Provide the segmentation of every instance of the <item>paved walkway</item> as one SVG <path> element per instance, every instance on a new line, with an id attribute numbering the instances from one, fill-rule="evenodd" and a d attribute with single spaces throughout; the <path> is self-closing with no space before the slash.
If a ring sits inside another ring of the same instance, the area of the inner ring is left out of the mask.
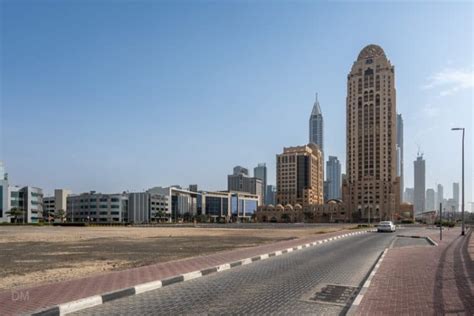
<path id="1" fill-rule="evenodd" d="M 474 237 L 471 229 L 465 237 L 460 236 L 460 228 L 443 230 L 443 240 L 439 242 L 439 231 L 427 229 L 425 234 L 440 244 L 438 247 L 409 247 L 389 249 L 361 302 L 356 312 L 357 315 L 442 315 L 447 314 L 474 315 Z"/>
<path id="2" fill-rule="evenodd" d="M 297 246 L 302 244 L 324 239 L 347 233 L 347 230 L 338 232 L 316 235 L 314 237 L 284 241 L 254 247 L 222 252 L 210 255 L 190 258 L 135 268 L 127 270 L 112 272 L 74 280 L 58 282 L 29 288 L 10 290 L 0 292 L 0 315 L 13 315 L 29 313 L 49 307 L 83 298 L 137 285 L 142 283 L 165 279 L 173 276 L 207 268 L 275 251 Z"/>

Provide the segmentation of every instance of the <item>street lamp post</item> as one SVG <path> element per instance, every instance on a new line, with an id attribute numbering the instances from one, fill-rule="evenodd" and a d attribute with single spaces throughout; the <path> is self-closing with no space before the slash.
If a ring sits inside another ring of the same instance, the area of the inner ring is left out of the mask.
<path id="1" fill-rule="evenodd" d="M 462 226 L 462 230 L 461 235 L 465 235 L 465 230 L 464 211 L 464 142 L 465 128 L 452 128 L 451 130 L 455 131 L 462 130 L 462 199 L 461 208 Z"/>

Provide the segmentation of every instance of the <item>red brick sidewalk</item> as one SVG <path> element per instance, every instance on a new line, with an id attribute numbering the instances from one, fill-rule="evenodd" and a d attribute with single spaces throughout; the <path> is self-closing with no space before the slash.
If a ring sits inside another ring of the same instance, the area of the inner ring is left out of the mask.
<path id="1" fill-rule="evenodd" d="M 468 231 L 465 237 L 460 236 L 460 229 L 443 230 L 443 240 L 439 242 L 439 231 L 433 230 L 426 230 L 426 235 L 439 243 L 439 247 L 409 247 L 389 249 L 361 302 L 356 312 L 359 315 L 440 315 L 449 314 L 474 315 L 474 239 L 472 231 Z"/>
<path id="2" fill-rule="evenodd" d="M 271 252 L 285 249 L 291 247 L 344 234 L 350 231 L 341 231 L 332 233 L 323 234 L 308 238 L 289 240 L 254 247 L 222 252 L 210 255 L 184 259 L 175 261 L 140 267 L 122 271 L 111 272 L 99 275 L 74 280 L 58 282 L 24 289 L 9 290 L 0 292 L 0 315 L 12 315 L 29 313 L 52 306 L 95 295 L 101 294 L 147 282 L 165 279 L 173 276 L 207 268 Z"/>

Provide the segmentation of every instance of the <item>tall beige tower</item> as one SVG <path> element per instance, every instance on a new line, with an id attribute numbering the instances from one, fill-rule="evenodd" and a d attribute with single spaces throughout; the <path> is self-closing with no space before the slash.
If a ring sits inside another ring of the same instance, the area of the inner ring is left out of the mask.
<path id="1" fill-rule="evenodd" d="M 316 144 L 312 143 L 307 145 L 284 148 L 283 154 L 277 155 L 277 193 L 276 198 L 278 203 L 283 205 L 290 204 L 294 206 L 296 204 L 304 205 L 313 204 L 323 204 L 323 161 L 322 152 Z"/>
<path id="2" fill-rule="evenodd" d="M 343 200 L 354 221 L 362 221 L 396 220 L 399 212 L 400 198 L 400 186 L 396 171 L 397 156 L 396 149 L 396 117 L 396 104 L 395 71 L 394 67 L 387 58 L 382 48 L 376 45 L 368 45 L 361 51 L 353 65 L 347 79 L 346 118 L 346 178 L 343 184 Z"/>

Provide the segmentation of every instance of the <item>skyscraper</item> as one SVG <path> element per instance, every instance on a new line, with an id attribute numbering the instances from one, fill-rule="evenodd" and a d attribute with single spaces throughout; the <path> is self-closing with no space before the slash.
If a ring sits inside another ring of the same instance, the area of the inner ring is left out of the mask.
<path id="1" fill-rule="evenodd" d="M 276 203 L 276 187 L 273 185 L 267 185 L 266 190 L 266 199 L 265 204 L 267 205 L 271 205 L 269 204 L 275 205 Z"/>
<path id="2" fill-rule="evenodd" d="M 414 162 L 414 210 L 415 214 L 419 214 L 425 211 L 425 161 L 420 154 Z"/>
<path id="3" fill-rule="evenodd" d="M 403 119 L 401 114 L 397 114 L 397 175 L 400 179 L 400 201 L 403 201 L 404 183 L 404 164 L 403 131 Z"/>
<path id="4" fill-rule="evenodd" d="M 259 199 L 258 205 L 263 205 L 264 202 L 263 197 L 265 189 L 263 185 L 263 180 L 253 177 L 248 176 L 248 169 L 240 166 L 236 166 L 233 170 L 233 174 L 228 176 L 228 191 L 232 191 L 245 192 L 253 194 L 258 195 Z"/>
<path id="5" fill-rule="evenodd" d="M 453 198 L 455 206 L 455 211 L 459 211 L 459 183 L 455 182 L 453 184 Z"/>
<path id="6" fill-rule="evenodd" d="M 437 190 L 436 207 L 437 211 L 439 208 L 439 203 L 444 204 L 444 189 L 442 185 L 440 184 L 438 184 L 437 186 Z"/>
<path id="7" fill-rule="evenodd" d="M 301 206 L 311 204 L 323 204 L 323 165 L 322 154 L 318 146 L 312 142 L 307 145 L 284 148 L 283 153 L 277 155 L 277 164 L 276 168 L 277 180 L 277 203 L 284 205 L 289 204 L 293 205 L 300 204 Z"/>
<path id="8" fill-rule="evenodd" d="M 318 95 L 316 92 L 316 97 L 310 117 L 309 122 L 309 142 L 318 145 L 323 155 L 324 160 L 324 146 L 323 127 L 324 121 L 323 123 L 323 118 L 320 106 L 318 99 Z"/>
<path id="9" fill-rule="evenodd" d="M 434 189 L 430 188 L 426 190 L 426 194 L 425 209 L 427 211 L 431 211 L 436 210 L 435 203 L 435 193 Z"/>
<path id="10" fill-rule="evenodd" d="M 414 189 L 412 188 L 408 188 L 408 186 L 405 190 L 404 197 L 404 201 L 411 204 L 414 204 Z"/>
<path id="11" fill-rule="evenodd" d="M 327 185 L 327 199 L 341 199 L 341 164 L 336 156 L 330 156 L 326 164 L 326 175 L 328 184 Z"/>
<path id="12" fill-rule="evenodd" d="M 400 200 L 400 186 L 396 171 L 396 96 L 394 67 L 387 58 L 382 48 L 376 45 L 367 45 L 360 53 L 347 77 L 346 122 L 346 163 L 347 177 L 343 185 L 343 199 L 347 209 L 355 220 L 390 220 L 395 212 L 399 210 Z"/>
<path id="13" fill-rule="evenodd" d="M 259 179 L 262 180 L 263 186 L 262 198 L 265 204 L 267 203 L 265 198 L 266 194 L 267 180 L 267 171 L 266 164 L 264 163 L 259 163 L 254 169 L 254 177 Z"/>

